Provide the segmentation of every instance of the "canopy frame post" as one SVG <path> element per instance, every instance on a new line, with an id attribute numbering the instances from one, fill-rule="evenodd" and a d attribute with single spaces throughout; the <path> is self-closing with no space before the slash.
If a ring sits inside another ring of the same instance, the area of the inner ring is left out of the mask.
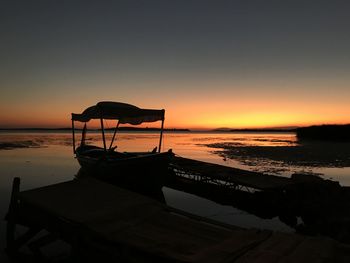
<path id="1" fill-rule="evenodd" d="M 86 134 L 87 132 L 87 123 L 85 122 L 82 133 L 81 138 L 82 136 L 80 146 L 81 147 L 85 145 Z"/>
<path id="2" fill-rule="evenodd" d="M 158 151 L 159 154 L 161 152 L 162 140 L 163 135 L 164 121 L 164 117 L 163 117 L 161 125 L 160 136 Z"/>
<path id="3" fill-rule="evenodd" d="M 72 118 L 72 131 L 73 145 L 73 153 L 76 154 L 75 141 L 75 130 L 73 116 Z"/>
<path id="4" fill-rule="evenodd" d="M 116 135 L 116 133 L 119 127 L 120 122 L 118 119 L 117 124 L 115 128 L 113 136 L 111 140 L 110 146 L 109 147 L 109 151 L 111 149 Z"/>
<path id="5" fill-rule="evenodd" d="M 104 129 L 103 118 L 100 118 L 101 127 L 102 133 L 103 143 L 105 152 L 107 150 L 106 146 L 106 142 Z"/>

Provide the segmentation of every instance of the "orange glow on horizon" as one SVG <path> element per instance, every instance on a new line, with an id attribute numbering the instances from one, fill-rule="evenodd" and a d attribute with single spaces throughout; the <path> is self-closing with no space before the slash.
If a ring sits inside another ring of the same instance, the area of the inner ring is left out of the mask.
<path id="1" fill-rule="evenodd" d="M 151 108 L 158 109 L 165 108 L 166 112 L 165 117 L 165 128 L 211 129 L 224 127 L 231 128 L 263 128 L 293 126 L 304 126 L 322 124 L 341 124 L 350 123 L 350 107 L 345 103 L 327 103 L 324 101 L 305 101 L 288 98 L 269 100 L 265 98 L 258 99 L 250 97 L 231 97 L 231 95 L 223 98 L 202 98 L 196 101 L 190 98 L 162 101 L 158 98 L 157 100 L 144 102 L 140 101 L 132 101 L 131 103 L 143 108 Z M 96 99 L 91 99 L 87 101 L 77 103 L 73 100 L 67 100 L 64 107 L 58 102 L 44 102 L 33 107 L 29 105 L 20 105 L 10 112 L 4 108 L 0 111 L 0 128 L 27 128 L 39 127 L 58 128 L 71 126 L 71 112 L 79 113 L 89 106 L 96 103 Z M 160 122 L 154 123 L 145 123 L 142 127 L 160 127 Z"/>
<path id="2" fill-rule="evenodd" d="M 343 124 L 350 123 L 350 121 L 342 116 L 338 118 L 333 118 L 327 115 L 328 119 L 321 115 L 317 116 L 309 115 L 298 113 L 291 114 L 285 113 L 263 113 L 255 112 L 236 114 L 225 113 L 220 112 L 216 113 L 212 112 L 208 113 L 204 112 L 196 114 L 196 113 L 184 115 L 171 111 L 172 112 L 166 112 L 165 128 L 173 128 L 204 129 L 212 129 L 225 127 L 228 128 L 268 128 L 294 126 L 305 126 L 321 124 Z M 52 116 L 46 120 L 46 116 L 27 118 L 16 117 L 8 118 L 2 118 L 1 124 L 1 128 L 62 128 L 71 127 L 70 114 L 62 116 Z M 139 127 L 160 127 L 160 122 L 156 122 L 154 123 L 144 123 Z M 95 128 L 99 126 L 99 122 L 90 122 L 89 127 Z M 114 127 L 115 122 L 109 120 L 106 124 L 108 128 Z M 77 127 L 81 126 L 81 124 L 77 123 Z"/>

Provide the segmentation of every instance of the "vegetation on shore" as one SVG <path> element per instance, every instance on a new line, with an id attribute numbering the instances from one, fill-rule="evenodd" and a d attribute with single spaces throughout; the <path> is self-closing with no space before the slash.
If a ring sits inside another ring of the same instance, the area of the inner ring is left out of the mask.
<path id="1" fill-rule="evenodd" d="M 301 140 L 305 140 L 306 139 L 311 140 L 334 141 L 350 141 L 350 124 L 345 124 L 347 125 L 317 125 L 308 127 L 304 127 L 296 129 L 297 138 Z"/>

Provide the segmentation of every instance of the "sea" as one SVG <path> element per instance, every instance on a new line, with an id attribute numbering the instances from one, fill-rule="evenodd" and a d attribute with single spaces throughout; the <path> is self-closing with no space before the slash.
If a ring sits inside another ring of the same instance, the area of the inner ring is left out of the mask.
<path id="1" fill-rule="evenodd" d="M 335 181 L 344 186 L 350 186 L 350 143 L 334 142 L 311 142 L 299 141 L 294 133 L 288 132 L 186 132 L 165 132 L 162 144 L 162 152 L 171 149 L 178 156 L 254 171 L 270 174 L 289 177 L 294 173 L 313 174 L 322 178 Z M 3 220 L 8 209 L 13 177 L 21 177 L 21 190 L 25 190 L 71 180 L 78 174 L 80 167 L 73 154 L 72 135 L 69 131 L 0 131 L 0 216 Z M 296 231 L 276 218 L 263 219 L 232 206 L 222 205 L 189 193 L 183 192 L 163 186 L 162 191 L 167 205 L 198 215 L 230 224 L 248 228 L 258 228 L 286 232 L 292 232 Z M 115 143 L 118 151 L 150 151 L 159 144 L 159 133 L 141 131 L 135 132 L 122 131 L 117 134 Z M 87 133 L 86 141 L 91 144 L 102 145 L 102 137 L 98 132 Z M 2 252 L 5 245 L 5 239 L 6 221 L 0 220 L 0 248 Z M 80 135 L 76 134 L 76 145 L 80 142 Z M 113 133 L 107 133 L 107 143 L 111 138 Z M 1 253 L 0 261 L 4 262 L 6 256 Z"/>

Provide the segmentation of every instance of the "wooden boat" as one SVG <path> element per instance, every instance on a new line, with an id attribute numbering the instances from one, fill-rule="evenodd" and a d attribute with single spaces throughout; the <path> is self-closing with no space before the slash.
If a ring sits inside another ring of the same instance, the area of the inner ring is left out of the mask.
<path id="1" fill-rule="evenodd" d="M 124 103 L 108 102 L 100 102 L 95 105 L 88 108 L 80 114 L 72 113 L 73 151 L 81 167 L 82 172 L 105 180 L 141 184 L 145 183 L 160 184 L 164 181 L 170 160 L 173 156 L 172 150 L 161 152 L 165 110 L 141 109 L 132 105 Z M 155 122 L 161 121 L 159 145 L 151 151 L 147 152 L 118 152 L 113 145 L 120 124 L 125 124 L 138 125 L 145 122 Z M 100 119 L 103 147 L 86 144 L 85 140 L 87 128 L 87 122 L 94 119 Z M 116 120 L 117 122 L 109 147 L 107 148 L 104 124 L 104 120 Z M 74 121 L 85 123 L 82 133 L 82 137 L 80 145 L 76 148 L 75 131 Z"/>

